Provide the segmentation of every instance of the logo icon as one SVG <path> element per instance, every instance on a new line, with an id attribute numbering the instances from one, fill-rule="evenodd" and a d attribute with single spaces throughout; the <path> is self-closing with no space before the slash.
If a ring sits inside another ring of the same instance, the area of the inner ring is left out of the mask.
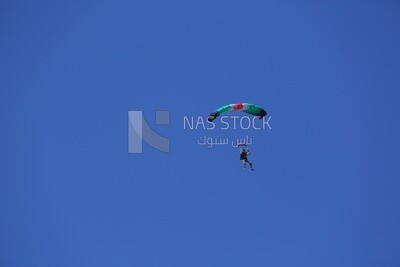
<path id="1" fill-rule="evenodd" d="M 128 111 L 128 153 L 133 153 L 137 154 L 143 153 L 143 141 L 152 147 L 158 150 L 165 152 L 170 152 L 170 140 L 165 137 L 160 135 L 151 128 L 146 121 L 143 114 L 143 111 Z M 170 112 L 163 110 L 156 110 L 156 125 L 169 125 Z"/>

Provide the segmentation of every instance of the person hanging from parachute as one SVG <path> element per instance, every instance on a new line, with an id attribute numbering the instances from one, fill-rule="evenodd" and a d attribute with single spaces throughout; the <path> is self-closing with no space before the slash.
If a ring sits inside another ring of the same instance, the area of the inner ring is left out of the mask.
<path id="1" fill-rule="evenodd" d="M 267 115 L 267 114 L 266 110 L 259 106 L 254 104 L 246 103 L 238 103 L 236 104 L 230 104 L 222 106 L 212 112 L 207 118 L 208 122 L 212 122 L 213 121 L 219 116 L 223 113 L 230 111 L 242 111 L 248 114 L 250 114 L 256 116 L 260 119 L 261 119 Z M 247 144 L 240 144 L 240 159 L 243 163 L 243 167 L 245 172 L 247 163 L 249 164 L 251 170 L 254 171 L 253 166 L 253 164 L 249 161 L 248 156 L 250 152 L 248 148 L 246 148 Z"/>
<path id="2" fill-rule="evenodd" d="M 240 160 L 241 160 L 243 164 L 243 168 L 245 172 L 246 170 L 246 164 L 248 163 L 250 167 L 251 170 L 254 171 L 253 167 L 252 162 L 249 161 L 248 156 L 250 154 L 250 150 L 243 145 L 240 149 Z"/>

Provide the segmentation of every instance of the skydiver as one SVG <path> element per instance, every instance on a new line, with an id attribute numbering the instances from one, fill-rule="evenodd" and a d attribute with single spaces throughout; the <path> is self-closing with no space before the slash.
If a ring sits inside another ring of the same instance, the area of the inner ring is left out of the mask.
<path id="1" fill-rule="evenodd" d="M 252 171 L 254 171 L 252 163 L 248 160 L 248 156 L 250 153 L 250 151 L 249 150 L 245 148 L 241 148 L 240 151 L 240 159 L 243 163 L 243 168 L 245 172 L 246 170 L 246 163 L 248 163 L 249 164 Z"/>

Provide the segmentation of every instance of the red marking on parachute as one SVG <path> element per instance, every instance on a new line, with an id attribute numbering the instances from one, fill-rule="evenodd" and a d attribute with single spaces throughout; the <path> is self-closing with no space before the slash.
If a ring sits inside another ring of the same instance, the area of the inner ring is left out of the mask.
<path id="1" fill-rule="evenodd" d="M 243 104 L 239 103 L 240 104 L 235 104 L 233 108 L 235 109 L 233 110 L 242 110 L 243 108 Z"/>

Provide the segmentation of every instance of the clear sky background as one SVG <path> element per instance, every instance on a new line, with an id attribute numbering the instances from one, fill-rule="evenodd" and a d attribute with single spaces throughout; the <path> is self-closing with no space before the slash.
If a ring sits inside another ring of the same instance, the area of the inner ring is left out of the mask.
<path id="1" fill-rule="evenodd" d="M 0 266 L 200 266 L 333 266 L 400 266 L 399 124 L 400 54 L 400 4 L 396 1 L 240 1 L 0 1 L 0 8 L 0 247 Z M 215 131 L 183 129 L 183 116 L 206 116 L 218 106 L 237 102 L 257 103 L 268 110 L 272 131 Z M 153 130 L 171 139 L 171 153 L 164 153 L 145 145 L 143 154 L 128 154 L 128 110 L 142 110 Z M 197 139 L 205 135 L 233 138 L 249 135 L 254 138 L 251 149 L 255 172 L 243 172 L 236 147 L 222 146 L 208 148 L 197 144 Z M 158 109 L 171 111 L 171 125 L 156 125 L 154 113 Z"/>

